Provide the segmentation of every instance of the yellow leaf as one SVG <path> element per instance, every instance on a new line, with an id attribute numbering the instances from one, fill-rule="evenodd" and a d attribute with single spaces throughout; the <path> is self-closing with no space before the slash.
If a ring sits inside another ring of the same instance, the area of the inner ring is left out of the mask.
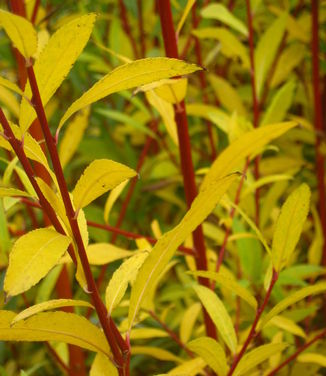
<path id="1" fill-rule="evenodd" d="M 308 260 L 309 264 L 319 265 L 321 261 L 322 257 L 322 249 L 324 242 L 323 232 L 322 228 L 321 223 L 317 209 L 313 206 L 311 210 L 313 218 L 314 228 L 315 232 L 313 240 L 309 247 L 308 254 Z"/>
<path id="2" fill-rule="evenodd" d="M 123 65 L 115 69 L 101 79 L 70 106 L 60 121 L 59 128 L 60 129 L 70 116 L 79 110 L 90 104 L 95 102 L 113 93 L 124 90 L 143 85 L 166 78 L 188 74 L 200 70 L 201 68 L 194 64 L 188 64 L 183 61 L 175 59 L 158 57 L 160 58 L 149 58 L 137 60 Z"/>
<path id="3" fill-rule="evenodd" d="M 3 10 L 0 10 L 0 26 L 2 26 L 13 44 L 26 59 L 31 58 L 36 51 L 37 47 L 37 37 L 36 32 L 32 24 L 26 19 L 17 15 L 7 12 Z"/>
<path id="4" fill-rule="evenodd" d="M 0 76 L 0 86 L 7 87 L 5 88 L 9 89 L 22 96 L 23 94 L 22 90 L 14 83 Z M 1 19 L 1 15 L 0 17 Z"/>
<path id="5" fill-rule="evenodd" d="M 60 28 L 51 38 L 40 54 L 39 58 L 36 61 L 34 67 L 35 74 L 43 105 L 45 106 L 59 87 L 69 72 L 71 68 L 84 48 L 91 34 L 96 17 L 95 14 L 88 14 L 74 19 Z M 36 116 L 35 111 L 24 98 L 21 103 L 20 126 L 24 134 Z M 26 87 L 24 93 L 29 99 L 31 96 L 31 91 L 29 83 Z"/>
<path id="6" fill-rule="evenodd" d="M 261 37 L 255 50 L 255 54 L 254 58 L 255 62 L 256 88 L 258 97 L 260 97 L 264 84 L 267 74 L 275 57 L 278 48 L 284 33 L 288 14 L 284 13 L 272 23 Z"/>
<path id="7" fill-rule="evenodd" d="M 163 361 L 171 361 L 179 363 L 183 362 L 181 361 L 183 360 L 170 352 L 161 348 L 145 346 L 132 346 L 132 352 L 134 355 L 139 354 L 147 355 Z"/>
<path id="8" fill-rule="evenodd" d="M 300 354 L 297 358 L 298 361 L 302 363 L 311 363 L 320 365 L 322 367 L 326 367 L 326 356 L 321 354 L 315 353 L 303 353 L 305 354 Z"/>
<path id="9" fill-rule="evenodd" d="M 197 319 L 199 314 L 201 311 L 201 304 L 197 302 L 193 304 L 185 311 L 180 326 L 180 338 L 182 342 L 187 343 L 189 339 L 191 336 L 194 325 Z"/>
<path id="10" fill-rule="evenodd" d="M 180 103 L 185 98 L 187 90 L 187 85 L 188 81 L 187 78 L 179 78 L 177 79 L 163 80 L 164 83 L 164 81 L 168 81 L 168 83 L 161 85 L 157 86 L 154 90 L 157 95 L 169 103 L 173 104 Z"/>
<path id="11" fill-rule="evenodd" d="M 142 339 L 159 338 L 168 337 L 168 333 L 165 331 L 160 329 L 152 328 L 134 328 L 130 335 L 130 339 L 133 340 Z"/>
<path id="12" fill-rule="evenodd" d="M 318 294 L 326 290 L 326 282 L 321 282 L 311 286 L 305 287 L 288 296 L 271 309 L 263 318 L 259 323 L 256 330 L 259 330 L 265 326 L 267 322 L 290 306 L 301 300 L 302 300 L 308 296 Z"/>
<path id="13" fill-rule="evenodd" d="M 118 376 L 118 372 L 117 369 L 109 359 L 109 358 L 105 356 L 101 353 L 97 353 L 90 370 L 90 376 Z"/>
<path id="14" fill-rule="evenodd" d="M 182 28 L 188 15 L 196 1 L 197 0 L 188 0 L 183 12 L 182 16 L 177 26 L 176 31 L 176 35 L 179 35 Z"/>
<path id="15" fill-rule="evenodd" d="M 310 189 L 306 184 L 302 184 L 299 188 L 292 192 L 282 207 L 279 217 L 276 223 L 273 239 L 272 248 L 272 260 L 274 268 L 278 273 L 281 269 L 287 265 L 298 242 L 309 210 L 310 196 Z"/>
<path id="16" fill-rule="evenodd" d="M 105 296 L 106 300 L 106 304 L 108 311 L 109 315 L 111 315 L 113 309 L 119 304 L 125 293 L 128 286 L 128 283 L 133 281 L 136 277 L 139 269 L 149 254 L 146 250 L 145 252 L 137 252 L 136 254 L 125 261 L 122 264 L 114 273 L 107 287 Z"/>
<path id="17" fill-rule="evenodd" d="M 201 358 L 196 358 L 184 362 L 182 365 L 176 367 L 170 371 L 169 370 L 168 375 L 183 376 L 197 376 L 202 370 L 206 365 L 206 362 Z"/>
<path id="18" fill-rule="evenodd" d="M 0 187 L 0 197 L 12 197 L 16 196 L 21 197 L 30 197 L 32 196 L 28 193 L 24 191 L 18 189 L 12 188 Z"/>
<path id="19" fill-rule="evenodd" d="M 191 207 L 182 220 L 174 229 L 166 233 L 158 240 L 150 254 L 145 261 L 137 275 L 136 280 L 133 286 L 131 294 L 128 321 L 129 319 L 129 329 L 131 328 L 135 319 L 137 313 L 140 308 L 145 296 L 162 272 L 177 249 L 191 233 L 208 215 L 215 207 L 223 194 L 227 191 L 232 182 L 236 179 L 236 175 L 232 175 L 221 179 L 211 180 L 206 189 L 201 189 L 201 191 L 194 201 Z"/>
<path id="20" fill-rule="evenodd" d="M 53 310 L 57 308 L 65 307 L 70 306 L 75 306 L 88 307 L 95 308 L 91 304 L 85 301 L 69 299 L 56 299 L 47 301 L 31 306 L 17 314 L 12 321 L 11 326 L 22 320 L 25 320 L 30 317 L 38 313 L 49 310 Z"/>
<path id="21" fill-rule="evenodd" d="M 229 129 L 228 130 L 230 120 L 230 116 L 218 108 L 214 106 L 197 103 L 191 103 L 187 105 L 187 116 L 196 116 L 201 117 L 213 123 L 223 131 L 223 132 L 228 133 Z"/>
<path id="22" fill-rule="evenodd" d="M 5 292 L 10 296 L 14 296 L 27 290 L 41 280 L 56 264 L 68 247 L 70 240 L 67 236 L 62 235 L 51 229 L 43 228 L 29 232 L 18 239 L 14 245 L 9 257 L 9 264 L 5 278 L 4 285 Z"/>
<path id="23" fill-rule="evenodd" d="M 109 218 L 111 210 L 114 204 L 119 197 L 122 192 L 128 183 L 128 180 L 126 180 L 114 188 L 113 188 L 109 194 L 104 207 L 104 221 L 107 223 L 109 223 Z"/>
<path id="24" fill-rule="evenodd" d="M 19 118 L 19 104 L 17 100 L 15 95 L 8 89 L 3 86 L 0 86 L 0 102 L 2 105 L 2 107 L 8 109 L 15 118 Z"/>
<path id="25" fill-rule="evenodd" d="M 279 343 L 275 344 L 269 344 L 258 347 L 247 354 L 243 356 L 235 370 L 233 374 L 235 376 L 240 376 L 245 374 L 254 367 L 268 359 L 277 352 L 282 351 L 289 345 L 284 343 Z"/>
<path id="26" fill-rule="evenodd" d="M 229 82 L 221 77 L 214 75 L 209 75 L 209 80 L 217 96 L 220 101 L 222 106 L 225 107 L 231 114 L 235 111 L 240 115 L 246 115 L 246 111 L 241 98 L 235 88 L 233 88 Z"/>
<path id="27" fill-rule="evenodd" d="M 73 192 L 73 200 L 77 211 L 78 210 L 86 206 L 91 202 L 109 190 L 115 187 L 122 182 L 136 175 L 136 172 L 128 167 L 119 163 L 110 160 L 100 159 L 94 161 L 85 169 L 83 174 L 78 181 Z"/>
<path id="28" fill-rule="evenodd" d="M 217 282 L 223 287 L 230 290 L 247 302 L 249 305 L 255 309 L 257 308 L 257 302 L 253 295 L 246 289 L 239 284 L 237 282 L 234 278 L 230 278 L 228 274 L 221 269 L 218 273 L 209 271 L 198 271 L 190 272 L 191 274 L 205 278 L 208 278 Z"/>
<path id="29" fill-rule="evenodd" d="M 228 30 L 224 28 L 218 28 L 211 27 L 209 28 L 202 28 L 191 31 L 195 36 L 201 39 L 209 38 L 210 39 L 216 39 L 220 41 L 221 45 L 221 51 L 225 56 L 230 58 L 239 57 L 241 61 L 244 68 L 249 69 L 250 67 L 250 62 L 248 54 L 246 47 L 242 44 L 236 36 Z"/>
<path id="30" fill-rule="evenodd" d="M 83 317 L 77 315 L 72 313 L 59 312 L 49 312 L 39 313 L 25 320 L 20 321 L 14 325 L 10 325 L 17 313 L 9 311 L 0 311 L 0 341 L 29 341 L 27 342 L 57 341 L 75 345 L 95 352 L 101 352 L 110 357 L 110 350 L 105 337 L 102 331 Z"/>
<path id="31" fill-rule="evenodd" d="M 224 351 L 221 345 L 215 340 L 209 337 L 200 337 L 188 343 L 187 346 L 190 350 L 194 352 L 202 358 L 214 371 L 217 375 L 222 376 L 226 376 L 227 374 L 228 368 Z"/>
<path id="32" fill-rule="evenodd" d="M 201 302 L 207 311 L 218 330 L 222 338 L 226 344 L 233 354 L 235 354 L 237 345 L 237 340 L 235 331 L 233 325 L 232 321 L 223 303 L 213 291 L 206 287 L 200 285 L 196 285 L 193 287 Z"/>
<path id="33" fill-rule="evenodd" d="M 270 320 L 268 325 L 272 325 L 280 328 L 287 331 L 292 334 L 306 338 L 306 334 L 305 333 L 301 327 L 294 323 L 294 321 L 282 316 L 277 315 L 279 316 L 275 316 Z"/>
<path id="34" fill-rule="evenodd" d="M 149 103 L 158 111 L 162 118 L 165 127 L 168 133 L 173 141 L 175 145 L 178 145 L 177 127 L 175 122 L 173 105 L 167 102 L 163 99 L 159 97 L 156 93 L 152 91 L 148 91 L 145 95 Z"/>
<path id="35" fill-rule="evenodd" d="M 76 116 L 70 123 L 67 128 L 61 141 L 59 147 L 59 156 L 63 169 L 68 163 L 76 151 L 81 141 L 88 124 L 88 120 L 90 109 L 91 108 L 87 107 L 78 114 Z"/>
<path id="36" fill-rule="evenodd" d="M 203 18 L 210 18 L 215 19 L 238 31 L 243 34 L 243 35 L 248 36 L 248 30 L 245 24 L 237 18 L 222 4 L 210 4 L 201 11 L 201 14 Z"/>

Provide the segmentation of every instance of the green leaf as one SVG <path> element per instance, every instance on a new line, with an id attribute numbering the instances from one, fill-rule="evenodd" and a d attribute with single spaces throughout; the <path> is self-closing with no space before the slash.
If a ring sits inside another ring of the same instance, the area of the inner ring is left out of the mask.
<path id="1" fill-rule="evenodd" d="M 255 64 L 256 88 L 259 99 L 263 88 L 268 72 L 275 58 L 277 51 L 282 39 L 285 30 L 288 14 L 284 13 L 277 18 L 268 28 L 259 40 L 254 56 Z"/>
<path id="2" fill-rule="evenodd" d="M 222 4 L 210 4 L 201 11 L 201 14 L 203 18 L 212 18 L 217 20 L 238 31 L 243 34 L 243 35 L 248 36 L 248 30 L 245 24 L 237 18 Z"/>
<path id="3" fill-rule="evenodd" d="M 288 264 L 298 242 L 308 213 L 310 200 L 310 188 L 305 184 L 303 184 L 293 192 L 288 198 L 282 207 L 279 217 L 276 223 L 273 239 L 272 248 L 272 260 L 274 268 L 277 273 Z"/>
<path id="4" fill-rule="evenodd" d="M 74 204 L 77 210 L 86 206 L 94 200 L 127 179 L 131 178 L 137 174 L 135 171 L 124 165 L 110 160 L 101 159 L 93 161 L 84 171 L 83 174 L 78 181 L 73 192 L 73 198 Z"/>
<path id="5" fill-rule="evenodd" d="M 187 346 L 190 350 L 194 352 L 207 362 L 207 363 L 214 371 L 217 375 L 222 376 L 226 376 L 228 369 L 225 353 L 221 345 L 215 340 L 211 338 L 207 337 L 200 337 L 188 343 Z"/>
<path id="6" fill-rule="evenodd" d="M 96 16 L 94 13 L 81 16 L 76 18 L 64 25 L 52 35 L 49 41 L 42 51 L 39 57 L 34 64 L 34 70 L 43 105 L 45 106 L 52 97 L 70 71 L 73 65 L 84 48 L 91 34 Z M 23 98 L 22 100 L 20 114 L 20 127 L 24 134 L 36 116 L 36 114 L 32 106 Z M 31 87 L 27 83 L 24 94 L 29 98 L 31 97 Z"/>
<path id="7" fill-rule="evenodd" d="M 163 79 L 188 74 L 199 70 L 202 68 L 194 64 L 188 64 L 181 60 L 159 57 L 161 58 L 149 58 L 137 60 L 123 65 L 115 69 L 101 79 L 70 106 L 60 121 L 59 130 L 63 125 L 74 113 L 88 105 L 97 101 L 113 93 L 139 86 Z"/>
<path id="8" fill-rule="evenodd" d="M 269 344 L 258 347 L 247 354 L 243 356 L 235 370 L 233 374 L 235 376 L 240 376 L 245 374 L 253 368 L 258 365 L 270 358 L 270 357 L 276 353 L 282 351 L 289 345 L 284 343 L 278 343 L 274 344 Z"/>
<path id="9" fill-rule="evenodd" d="M 14 325 L 11 325 L 12 321 L 17 314 L 10 311 L 0 311 L 0 341 L 26 341 L 30 342 L 55 341 L 63 342 L 81 347 L 88 350 L 96 352 L 101 352 L 107 356 L 111 354 L 109 346 L 103 333 L 100 329 L 83 317 L 77 315 L 72 313 L 59 312 L 51 312 L 39 313 L 25 320 L 20 321 Z"/>
<path id="10" fill-rule="evenodd" d="M 91 304 L 85 301 L 69 299 L 56 299 L 47 301 L 31 306 L 17 314 L 13 320 L 12 319 L 11 326 L 22 320 L 25 320 L 30 317 L 38 313 L 49 310 L 53 310 L 57 308 L 65 307 L 69 306 L 70 307 L 75 306 L 88 307 L 95 308 Z"/>
<path id="11" fill-rule="evenodd" d="M 326 290 L 326 282 L 322 282 L 311 286 L 305 287 L 298 291 L 288 296 L 271 309 L 263 318 L 260 322 L 257 327 L 258 330 L 262 329 L 267 323 L 271 319 L 286 309 L 290 306 L 302 300 L 308 296 L 318 294 Z"/>
<path id="12" fill-rule="evenodd" d="M 208 278 L 217 282 L 223 287 L 230 290 L 244 300 L 251 306 L 255 309 L 257 308 L 257 302 L 253 295 L 246 289 L 239 284 L 237 282 L 235 278 L 231 279 L 228 274 L 221 269 L 218 273 L 209 271 L 199 271 L 189 272 L 192 274 L 199 277 Z"/>
<path id="13" fill-rule="evenodd" d="M 4 29 L 14 46 L 27 60 L 32 57 L 36 51 L 37 47 L 37 37 L 36 32 L 31 22 L 29 22 L 26 18 L 7 12 L 3 10 L 0 10 L 0 26 L 4 28 Z"/>
<path id="14" fill-rule="evenodd" d="M 223 303 L 214 292 L 210 289 L 206 287 L 199 285 L 192 286 L 193 287 L 201 302 L 207 311 L 218 330 L 221 336 L 226 344 L 233 354 L 235 354 L 237 346 L 237 339 L 235 331 L 233 325 L 232 321 Z"/>
<path id="15" fill-rule="evenodd" d="M 51 229 L 42 228 L 30 232 L 18 239 L 14 245 L 9 257 L 9 264 L 4 282 L 4 291 L 10 296 L 15 296 L 27 290 L 38 282 L 54 267 L 67 249 L 70 242 L 69 238 Z"/>

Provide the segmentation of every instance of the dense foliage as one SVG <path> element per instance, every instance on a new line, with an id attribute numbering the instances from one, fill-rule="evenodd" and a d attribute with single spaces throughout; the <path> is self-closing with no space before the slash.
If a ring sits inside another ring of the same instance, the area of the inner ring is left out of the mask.
<path id="1" fill-rule="evenodd" d="M 10 0 L 0 3 L 1 49 L 0 58 L 0 268 L 1 281 L 0 342 L 0 375 L 187 375 L 323 375 L 326 367 L 325 283 L 326 250 L 325 149 L 326 105 L 326 1 L 304 0 L 265 1 L 127 0 L 68 1 Z"/>

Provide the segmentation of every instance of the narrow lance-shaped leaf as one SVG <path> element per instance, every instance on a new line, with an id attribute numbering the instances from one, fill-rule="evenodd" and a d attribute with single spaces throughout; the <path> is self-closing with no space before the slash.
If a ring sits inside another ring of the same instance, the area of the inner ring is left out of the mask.
<path id="1" fill-rule="evenodd" d="M 33 316 L 25 320 L 20 321 L 12 326 L 12 321 L 17 314 L 10 311 L 0 311 L 0 341 L 26 341 L 30 342 L 57 341 L 75 345 L 95 352 L 100 352 L 110 357 L 110 350 L 104 334 L 100 329 L 83 317 L 72 313 L 60 312 L 43 312 Z"/>
<path id="2" fill-rule="evenodd" d="M 218 330 L 221 336 L 226 344 L 233 354 L 236 352 L 237 342 L 236 334 L 234 328 L 232 321 L 223 303 L 213 291 L 205 286 L 196 285 L 193 287 L 201 302 L 207 311 Z"/>
<path id="3" fill-rule="evenodd" d="M 77 210 L 86 206 L 91 202 L 109 190 L 115 187 L 124 181 L 136 175 L 135 171 L 124 165 L 110 160 L 101 159 L 94 161 L 87 167 L 75 186 L 73 193 L 73 198 L 74 204 Z"/>
<path id="4" fill-rule="evenodd" d="M 245 374 L 254 367 L 270 358 L 270 357 L 276 353 L 284 350 L 288 345 L 284 343 L 278 343 L 276 344 L 269 344 L 258 347 L 247 354 L 243 356 L 235 370 L 233 374 L 235 376 L 240 376 Z"/>
<path id="5" fill-rule="evenodd" d="M 151 253 L 142 266 L 138 274 L 132 289 L 128 318 L 129 322 L 129 330 L 132 326 L 144 298 L 149 289 L 150 285 L 156 280 L 167 264 L 175 252 L 177 248 L 189 235 L 208 215 L 212 211 L 234 180 L 235 176 L 226 176 L 235 169 L 242 160 L 257 150 L 295 126 L 296 122 L 289 122 L 264 127 L 264 129 L 256 129 L 244 135 L 241 140 L 237 140 L 224 151 L 220 155 L 215 161 L 206 176 L 201 186 L 200 191 L 193 203 L 190 209 L 178 226 L 160 238 L 154 247 Z"/>
<path id="6" fill-rule="evenodd" d="M 9 264 L 5 278 L 4 285 L 4 291 L 10 296 L 14 296 L 27 290 L 34 285 L 50 271 L 57 263 L 67 249 L 70 242 L 69 238 L 51 229 L 42 228 L 30 232 L 18 239 L 14 245 L 9 257 Z"/>
<path id="7" fill-rule="evenodd" d="M 273 238 L 272 249 L 272 260 L 274 269 L 278 272 L 287 265 L 293 253 L 301 235 L 302 229 L 308 213 L 310 200 L 310 189 L 306 184 L 302 184 L 289 196 L 282 207 L 281 212 L 277 221 Z"/>
<path id="8" fill-rule="evenodd" d="M 23 17 L 7 12 L 3 10 L 0 10 L 0 26 L 2 26 L 13 44 L 26 59 L 30 59 L 36 51 L 37 47 L 37 37 L 36 32 L 32 24 L 27 20 Z"/>
<path id="9" fill-rule="evenodd" d="M 36 61 L 34 65 L 35 74 L 43 105 L 45 106 L 59 87 L 71 69 L 73 65 L 84 48 L 89 38 L 92 31 L 96 16 L 95 14 L 88 14 L 77 18 L 66 24 L 54 33 Z M 32 106 L 23 98 L 21 105 L 20 116 L 20 127 L 24 133 L 36 117 L 36 114 Z M 29 99 L 31 96 L 31 89 L 28 83 L 24 93 Z"/>
<path id="10" fill-rule="evenodd" d="M 124 90 L 143 85 L 166 78 L 188 74 L 199 70 L 202 68 L 194 64 L 188 64 L 185 62 L 180 60 L 160 57 L 161 58 L 149 58 L 137 60 L 133 62 L 125 64 L 115 69 L 100 80 L 69 107 L 63 117 L 60 121 L 59 130 L 63 125 L 74 113 L 88 105 L 97 101 L 113 93 Z"/>
<path id="11" fill-rule="evenodd" d="M 69 299 L 56 299 L 47 301 L 31 306 L 17 314 L 13 320 L 12 319 L 11 326 L 19 321 L 24 320 L 36 314 L 49 310 L 53 310 L 57 308 L 72 306 L 88 307 L 95 308 L 91 304 L 85 301 Z"/>
<path id="12" fill-rule="evenodd" d="M 132 326 L 137 313 L 140 308 L 146 294 L 155 281 L 160 275 L 177 249 L 208 215 L 214 208 L 222 196 L 236 178 L 236 175 L 230 175 L 219 180 L 211 181 L 211 184 L 201 191 L 194 201 L 190 209 L 179 224 L 172 230 L 165 234 L 157 241 L 150 254 L 145 261 L 137 275 L 136 280 L 133 286 L 131 294 L 128 319 L 129 321 L 129 331 Z"/>
<path id="13" fill-rule="evenodd" d="M 259 323 L 257 327 L 257 331 L 258 330 L 262 329 L 267 323 L 270 319 L 282 312 L 290 306 L 302 300 L 308 296 L 318 294 L 322 292 L 326 291 L 326 282 L 321 282 L 314 285 L 302 288 L 302 289 L 288 296 L 271 309 L 263 318 Z"/>
<path id="14" fill-rule="evenodd" d="M 225 353 L 221 345 L 215 340 L 209 337 L 200 337 L 188 343 L 187 346 L 190 350 L 194 352 L 206 361 L 206 362 L 214 371 L 217 375 L 222 376 L 226 376 L 228 369 Z"/>

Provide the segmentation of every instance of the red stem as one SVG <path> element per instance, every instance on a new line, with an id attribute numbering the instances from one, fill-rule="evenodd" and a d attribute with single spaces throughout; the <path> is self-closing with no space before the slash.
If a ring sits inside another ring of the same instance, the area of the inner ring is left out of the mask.
<path id="1" fill-rule="evenodd" d="M 188 130 L 188 124 L 184 100 L 176 106 L 174 106 L 175 115 L 175 119 L 177 126 L 179 145 L 179 149 L 184 186 L 187 205 L 190 207 L 197 194 L 197 190 L 195 182 L 195 176 L 191 153 L 191 145 Z M 165 49 L 167 56 L 173 58 L 179 58 L 177 46 L 176 36 L 173 23 L 170 0 L 157 0 Z M 205 245 L 202 226 L 198 226 L 196 230 L 193 233 L 193 240 L 195 249 L 197 253 L 196 264 L 198 270 L 207 270 L 207 262 Z M 207 335 L 216 338 L 216 329 L 214 324 L 205 309 L 203 311 Z M 199 281 L 204 286 L 209 287 L 209 280 L 204 278 L 200 278 Z"/>
<path id="2" fill-rule="evenodd" d="M 138 17 L 139 33 L 140 42 L 141 48 L 141 56 L 144 57 L 145 57 L 146 53 L 146 42 L 144 28 L 143 17 L 143 13 L 142 0 L 137 0 Z"/>
<path id="3" fill-rule="evenodd" d="M 71 201 L 56 147 L 55 141 L 50 131 L 42 102 L 39 91 L 34 71 L 32 66 L 28 66 L 27 71 L 33 95 L 32 100 L 36 112 L 41 125 L 47 146 L 52 162 L 65 208 L 67 217 L 77 246 L 80 259 L 87 282 L 87 287 L 92 297 L 93 302 L 105 335 L 111 348 L 115 361 L 120 370 L 122 369 L 124 361 L 122 357 L 117 343 L 118 339 L 112 335 L 111 326 L 107 318 L 107 311 L 105 306 L 101 299 L 94 279 L 91 270 L 88 260 L 84 244 L 81 235 L 74 209 Z"/>
<path id="4" fill-rule="evenodd" d="M 278 373 L 281 369 L 292 361 L 301 353 L 314 343 L 319 340 L 326 336 L 326 329 L 320 333 L 301 347 L 288 358 L 283 362 L 276 368 L 267 375 L 269 376 L 273 376 L 278 374 Z"/>
<path id="5" fill-rule="evenodd" d="M 251 342 L 255 337 L 257 333 L 256 332 L 256 328 L 259 320 L 268 302 L 273 288 L 278 278 L 278 274 L 274 269 L 271 282 L 269 287 L 266 293 L 265 298 L 261 306 L 257 309 L 255 318 L 250 331 L 244 344 L 239 353 L 235 357 L 233 361 L 232 365 L 227 375 L 227 376 L 231 376 L 236 368 L 238 364 L 248 347 Z"/>
<path id="6" fill-rule="evenodd" d="M 40 4 L 40 0 L 36 0 L 34 6 L 31 18 L 31 21 L 34 25 L 36 20 L 36 19 Z"/>
<path id="7" fill-rule="evenodd" d="M 122 23 L 123 28 L 129 39 L 131 43 L 135 59 L 136 57 L 136 60 L 139 56 L 136 42 L 132 34 L 128 20 L 127 13 L 127 11 L 123 0 L 119 0 L 120 15 Z"/>
<path id="8" fill-rule="evenodd" d="M 324 240 L 326 237 L 326 208 L 325 185 L 324 177 L 325 177 L 324 157 L 320 150 L 321 140 L 318 135 L 323 132 L 322 103 L 321 105 L 320 83 L 319 58 L 319 40 L 318 31 L 319 27 L 318 20 L 318 0 L 312 0 L 312 39 L 311 43 L 312 53 L 312 69 L 313 81 L 314 103 L 315 120 L 316 140 L 315 144 L 317 177 L 319 196 L 319 211 Z M 326 240 L 325 240 L 323 246 L 322 264 L 326 267 Z"/>

